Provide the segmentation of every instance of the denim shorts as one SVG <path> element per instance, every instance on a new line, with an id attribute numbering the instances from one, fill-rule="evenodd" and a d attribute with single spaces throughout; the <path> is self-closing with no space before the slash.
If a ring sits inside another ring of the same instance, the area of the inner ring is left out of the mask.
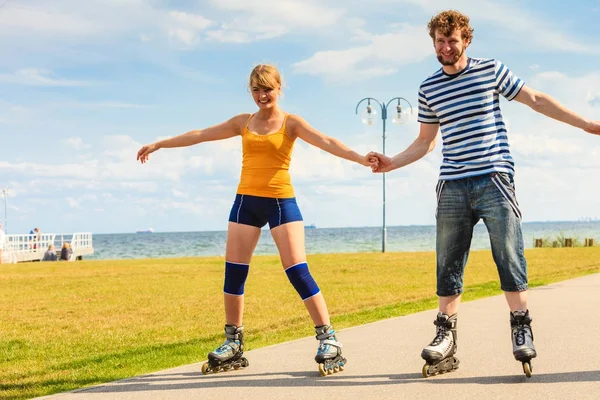
<path id="1" fill-rule="evenodd" d="M 527 290 L 528 286 L 527 273 L 527 265 L 524 255 L 524 246 L 521 227 L 521 214 L 515 194 L 515 187 L 512 175 L 499 172 L 455 180 L 439 181 L 436 189 L 438 204 L 436 213 L 437 225 L 436 245 L 437 261 L 437 296 L 450 296 L 462 293 L 464 269 L 468 258 L 474 226 L 482 219 L 488 231 L 494 260 L 500 277 L 501 289 L 508 292 L 517 292 Z"/>
<path id="2" fill-rule="evenodd" d="M 237 194 L 229 216 L 229 221 L 241 224 L 254 226 L 261 228 L 268 223 L 271 229 L 286 223 L 298 221 L 302 221 L 303 219 L 295 198 L 274 198 Z"/>

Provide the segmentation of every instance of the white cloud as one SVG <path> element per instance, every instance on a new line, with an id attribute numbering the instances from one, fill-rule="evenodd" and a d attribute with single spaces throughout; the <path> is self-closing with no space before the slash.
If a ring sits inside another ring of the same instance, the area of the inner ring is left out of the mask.
<path id="1" fill-rule="evenodd" d="M 423 26 L 404 25 L 398 32 L 370 36 L 363 32 L 363 40 L 369 39 L 370 44 L 343 50 L 319 51 L 309 59 L 298 62 L 293 65 L 293 72 L 320 76 L 335 82 L 349 82 L 376 76 L 395 74 L 402 65 L 418 62 L 431 55 L 431 40 L 423 31 Z"/>
<path id="2" fill-rule="evenodd" d="M 11 74 L 0 74 L 0 83 L 14 84 L 36 86 L 59 87 L 68 87 L 89 86 L 93 84 L 92 82 L 65 79 L 54 77 L 52 76 L 52 72 L 44 69 L 27 68 L 25 69 L 21 69 Z"/>
<path id="3" fill-rule="evenodd" d="M 396 73 L 402 65 L 418 63 L 432 54 L 432 43 L 423 25 L 394 24 L 386 28 L 393 33 L 379 34 L 372 34 L 365 30 L 360 23 L 355 22 L 347 27 L 354 27 L 351 41 L 369 43 L 364 45 L 338 50 L 322 50 L 317 52 L 310 58 L 296 62 L 293 66 L 294 72 L 318 76 L 333 82 L 349 82 L 372 77 L 390 75 Z M 451 6 L 461 10 L 471 17 L 472 25 L 491 22 L 500 26 L 511 34 L 518 36 L 521 44 L 529 43 L 537 49 L 586 54 L 600 54 L 600 46 L 583 43 L 536 17 L 521 10 L 517 13 L 511 6 L 486 0 L 478 1 L 476 7 L 472 1 L 458 0 Z M 435 0 L 402 0 L 398 2 L 415 5 L 432 14 L 448 8 L 447 2 Z M 390 6 L 386 0 L 383 5 Z M 512 21 L 508 25 L 505 21 Z M 533 69 L 538 68 L 534 64 Z"/>
<path id="4" fill-rule="evenodd" d="M 575 109 L 576 112 L 581 113 L 589 118 L 596 118 L 598 102 L 598 95 L 600 92 L 600 71 L 587 73 L 587 74 L 575 77 L 571 77 L 563 73 L 554 71 L 545 71 L 539 73 L 532 78 L 528 84 L 535 88 L 549 93 L 568 106 Z"/>
<path id="5" fill-rule="evenodd" d="M 211 0 L 214 6 L 234 16 L 228 21 L 222 23 L 220 29 L 211 30 L 206 34 L 210 38 L 217 41 L 239 43 L 268 39 L 295 32 L 310 32 L 316 29 L 332 26 L 337 23 L 345 13 L 344 9 L 328 7 L 311 1 L 281 0 L 274 2 L 270 0 L 258 0 L 250 2 L 243 0 Z"/>
<path id="6" fill-rule="evenodd" d="M 11 0 L 0 12 L 0 33 L 11 36 L 48 38 L 56 36 L 75 41 L 79 41 L 83 38 L 100 37 L 108 37 L 121 33 L 153 26 L 168 19 L 168 12 L 154 7 L 143 1 L 121 1 L 89 0 L 85 2 L 74 0 L 67 0 L 31 3 L 24 5 Z"/>
<path id="7" fill-rule="evenodd" d="M 334 25 L 345 12 L 345 9 L 326 7 L 321 3 L 317 3 L 313 1 L 285 0 L 280 0 L 276 2 L 268 0 L 257 0 L 250 2 L 243 0 L 210 0 L 217 7 L 232 12 L 246 12 L 251 19 L 248 23 L 249 26 L 254 18 L 265 22 L 269 21 L 273 25 L 281 24 L 295 27 L 310 28 Z"/>
<path id="8" fill-rule="evenodd" d="M 174 187 L 171 191 L 172 196 L 176 198 L 185 199 L 189 198 L 189 194 L 175 188 Z"/>
<path id="9" fill-rule="evenodd" d="M 184 44 L 188 46 L 192 46 L 197 43 L 198 39 L 197 34 L 190 30 L 179 28 L 169 28 L 169 36 L 175 38 Z"/>
<path id="10" fill-rule="evenodd" d="M 92 147 L 91 146 L 87 144 L 85 144 L 82 138 L 75 137 L 71 137 L 67 139 L 66 138 L 66 143 L 74 149 L 78 150 L 88 148 Z"/>
<path id="11" fill-rule="evenodd" d="M 168 35 L 177 39 L 187 46 L 191 47 L 199 42 L 201 32 L 203 31 L 213 24 L 213 22 L 202 16 L 179 11 L 171 11 L 169 15 L 172 21 L 171 25 L 168 29 Z"/>
<path id="12" fill-rule="evenodd" d="M 27 6 L 12 4 L 7 4 L 2 9 L 0 13 L 0 34 L 8 36 L 17 36 L 23 33 L 27 35 L 38 34 L 79 35 L 88 35 L 92 33 L 98 33 L 101 28 L 91 21 L 81 18 L 81 16 L 72 13 L 52 10 L 42 6 Z"/>
<path id="13" fill-rule="evenodd" d="M 156 181 L 146 180 L 147 181 L 127 182 L 118 182 L 119 187 L 126 189 L 130 189 L 142 193 L 153 193 L 158 191 L 159 187 L 158 183 Z M 104 196 L 107 200 L 113 197 L 111 193 L 105 193 Z"/>
<path id="14" fill-rule="evenodd" d="M 302 141 L 298 140 L 294 147 L 294 153 L 290 168 L 290 173 L 295 184 L 308 185 L 317 182 L 329 181 L 342 182 L 354 182 L 367 176 L 371 173 L 366 168 L 354 163 L 334 156 Z M 370 146 L 353 145 L 353 149 L 360 152 L 360 148 L 370 148 Z M 367 150 L 362 151 L 366 154 Z"/>
<path id="15" fill-rule="evenodd" d="M 64 43 L 85 43 L 87 47 L 117 37 L 127 38 L 129 36 L 137 37 L 142 42 L 171 37 L 188 47 L 198 43 L 198 35 L 212 24 L 210 20 L 201 15 L 183 11 L 171 10 L 143 1 L 116 1 L 90 0 L 83 2 L 72 0 L 63 0 L 58 2 L 29 4 L 25 6 L 10 3 L 0 11 L 0 37 L 12 37 L 31 45 L 42 43 L 50 43 L 54 48 L 57 37 Z"/>
<path id="16" fill-rule="evenodd" d="M 67 197 L 65 199 L 70 208 L 77 209 L 81 208 L 79 201 L 72 197 Z"/>
<path id="17" fill-rule="evenodd" d="M 193 156 L 188 159 L 187 165 L 191 168 L 196 169 L 200 169 L 204 172 L 211 175 L 214 171 L 215 161 L 212 157 L 198 156 Z"/>
<path id="18" fill-rule="evenodd" d="M 151 155 L 149 162 L 142 166 L 136 159 L 136 153 L 143 145 L 128 135 L 111 135 L 104 137 L 104 150 L 99 150 L 96 156 L 87 155 L 83 162 L 66 162 L 62 164 L 47 164 L 27 162 L 12 162 L 0 161 L 0 173 L 17 174 L 25 178 L 62 178 L 81 179 L 87 187 L 99 188 L 103 186 L 112 187 L 115 182 L 123 182 L 124 187 L 142 191 L 151 191 L 156 189 L 155 183 L 148 188 L 149 182 L 166 181 L 176 182 L 189 175 L 197 176 L 203 179 L 230 179 L 238 176 L 241 165 L 241 152 L 239 140 L 233 140 L 212 142 L 190 148 L 163 149 Z M 75 149 L 91 148 L 80 138 L 71 137 L 64 141 Z M 63 181 L 66 186 L 69 181 Z"/>
<path id="19" fill-rule="evenodd" d="M 530 134 L 528 135 L 520 135 L 516 136 L 511 139 L 511 146 L 514 146 L 516 150 L 517 148 L 519 153 L 525 156 L 538 156 L 551 157 L 563 155 L 566 156 L 571 157 L 581 152 L 581 147 L 567 140 L 562 140 L 542 134 Z"/>
<path id="20" fill-rule="evenodd" d="M 313 1 L 283 0 L 275 2 L 268 0 L 258 0 L 251 2 L 232 0 L 212 0 L 213 9 L 204 6 L 207 12 L 217 10 L 221 20 L 213 20 L 189 10 L 171 10 L 165 4 L 136 1 L 113 1 L 91 0 L 84 2 L 72 0 L 63 0 L 59 2 L 29 4 L 25 6 L 9 3 L 0 14 L 0 33 L 7 37 L 16 37 L 20 40 L 33 39 L 33 43 L 58 37 L 72 43 L 95 40 L 100 41 L 111 38 L 133 36 L 143 43 L 162 40 L 161 36 L 172 39 L 172 43 L 181 49 L 189 49 L 195 47 L 205 39 L 216 41 L 240 43 L 271 38 L 294 32 L 311 32 L 315 29 L 332 26 L 340 20 L 346 10 L 325 6 Z"/>
<path id="21" fill-rule="evenodd" d="M 35 177 L 58 177 L 86 179 L 92 179 L 96 176 L 95 171 L 98 163 L 94 160 L 78 164 L 69 163 L 60 165 L 51 165 L 25 162 L 13 163 L 2 161 L 0 161 L 0 171 L 5 170 L 11 173 L 18 173 L 26 176 Z"/>
<path id="22" fill-rule="evenodd" d="M 200 31 L 205 29 L 211 25 L 212 21 L 202 16 L 180 11 L 171 11 L 169 14 L 174 21 L 187 28 Z"/>

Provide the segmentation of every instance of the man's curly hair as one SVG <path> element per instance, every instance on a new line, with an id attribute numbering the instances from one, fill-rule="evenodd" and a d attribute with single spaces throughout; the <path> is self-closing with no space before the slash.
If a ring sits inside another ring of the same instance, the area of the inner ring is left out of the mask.
<path id="1" fill-rule="evenodd" d="M 473 33 L 474 29 L 470 26 L 470 21 L 469 17 L 455 10 L 447 10 L 435 15 L 428 24 L 429 33 L 432 39 L 435 40 L 435 34 L 437 30 L 445 36 L 449 36 L 456 30 L 460 30 L 461 32 L 462 39 L 468 43 L 470 43 L 473 37 Z"/>

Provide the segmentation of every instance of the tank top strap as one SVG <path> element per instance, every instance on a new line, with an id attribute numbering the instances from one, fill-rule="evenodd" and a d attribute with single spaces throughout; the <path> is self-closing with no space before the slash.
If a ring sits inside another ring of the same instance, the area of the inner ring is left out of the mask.
<path id="1" fill-rule="evenodd" d="M 248 126 L 250 121 L 254 115 L 254 113 L 251 113 L 246 122 L 242 131 L 242 137 L 248 130 Z"/>
<path id="2" fill-rule="evenodd" d="M 289 136 L 287 132 L 287 121 L 290 114 L 288 113 L 284 118 L 284 120 L 280 131 L 286 135 Z"/>

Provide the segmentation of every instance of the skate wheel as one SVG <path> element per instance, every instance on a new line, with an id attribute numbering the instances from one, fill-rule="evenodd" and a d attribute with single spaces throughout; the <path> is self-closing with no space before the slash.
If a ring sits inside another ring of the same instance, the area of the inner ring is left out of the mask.
<path id="1" fill-rule="evenodd" d="M 429 367 L 431 366 L 429 364 L 425 364 L 422 369 L 422 374 L 424 378 L 427 378 L 431 376 Z"/>
<path id="2" fill-rule="evenodd" d="M 327 371 L 324 364 L 320 363 L 318 366 L 319 372 L 321 376 L 325 376 L 327 375 Z"/>
<path id="3" fill-rule="evenodd" d="M 528 378 L 530 378 L 532 374 L 532 368 L 530 363 L 529 361 L 523 363 L 523 370 L 525 374 Z"/>
<path id="4" fill-rule="evenodd" d="M 210 371 L 210 365 L 208 363 L 204 363 L 202 366 L 201 371 L 203 375 L 207 375 Z"/>
<path id="5" fill-rule="evenodd" d="M 239 370 L 241 366 L 242 365 L 236 364 L 234 366 L 233 364 L 233 369 L 235 370 Z"/>
<path id="6" fill-rule="evenodd" d="M 340 365 L 335 365 L 333 368 L 333 372 L 336 373 L 340 371 L 339 366 Z"/>
<path id="7" fill-rule="evenodd" d="M 244 367 L 244 368 L 249 366 L 249 362 L 246 358 L 242 358 L 241 361 L 241 366 Z"/>
<path id="8" fill-rule="evenodd" d="M 339 371 L 344 371 L 344 365 L 339 365 Z"/>
<path id="9" fill-rule="evenodd" d="M 452 364 L 453 370 L 460 368 L 459 367 L 460 361 L 455 357 L 453 357 L 453 366 Z"/>

